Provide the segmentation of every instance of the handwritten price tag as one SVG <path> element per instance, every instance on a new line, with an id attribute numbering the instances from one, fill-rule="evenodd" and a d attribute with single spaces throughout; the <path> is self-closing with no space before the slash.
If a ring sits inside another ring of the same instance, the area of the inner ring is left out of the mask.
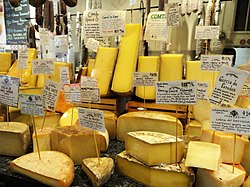
<path id="1" fill-rule="evenodd" d="M 218 26 L 196 26 L 195 35 L 195 39 L 215 39 L 213 38 L 219 39 L 220 27 Z"/>
<path id="2" fill-rule="evenodd" d="M 217 71 L 221 71 L 220 70 L 222 66 L 231 66 L 233 61 L 233 55 L 201 55 L 201 70 Z"/>
<path id="3" fill-rule="evenodd" d="M 98 85 L 97 79 L 95 78 L 93 78 L 85 76 L 81 76 L 81 88 L 86 87 L 97 87 Z"/>
<path id="4" fill-rule="evenodd" d="M 32 60 L 32 74 L 36 75 L 43 74 L 54 74 L 54 64 L 55 60 L 53 59 L 39 59 L 37 60 Z"/>
<path id="5" fill-rule="evenodd" d="M 67 101 L 74 102 L 81 102 L 81 89 L 80 84 L 65 84 L 64 86 L 64 90 L 65 98 Z"/>
<path id="6" fill-rule="evenodd" d="M 158 81 L 158 72 L 134 72 L 133 77 L 133 83 L 134 87 L 141 86 L 155 86 L 155 82 Z"/>
<path id="7" fill-rule="evenodd" d="M 82 88 L 81 89 L 81 96 L 82 102 L 89 102 L 96 103 L 100 103 L 100 89 L 96 87 L 84 87 Z"/>
<path id="8" fill-rule="evenodd" d="M 20 102 L 21 113 L 26 114 L 33 115 L 44 116 L 44 108 L 42 100 L 42 97 L 39 95 L 23 94 L 19 94 L 19 98 Z"/>

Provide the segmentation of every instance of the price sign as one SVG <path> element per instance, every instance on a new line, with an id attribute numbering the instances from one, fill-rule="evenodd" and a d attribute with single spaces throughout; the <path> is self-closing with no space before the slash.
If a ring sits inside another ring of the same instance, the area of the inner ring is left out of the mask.
<path id="1" fill-rule="evenodd" d="M 43 74 L 54 74 L 54 61 L 56 60 L 52 59 L 39 59 L 37 60 L 32 60 L 32 74 L 36 75 Z"/>
<path id="2" fill-rule="evenodd" d="M 21 113 L 26 114 L 33 115 L 44 116 L 44 108 L 42 99 L 43 98 L 39 95 L 23 94 L 19 94 L 19 99 L 20 103 Z"/>
<path id="3" fill-rule="evenodd" d="M 70 83 L 69 68 L 67 67 L 60 67 L 60 83 L 63 84 L 70 84 Z"/>
<path id="4" fill-rule="evenodd" d="M 158 81 L 160 82 L 156 82 L 156 103 L 163 104 L 188 104 L 186 105 L 196 104 L 197 99 L 196 90 L 196 82 L 194 81 L 174 81 L 164 82 Z"/>
<path id="5" fill-rule="evenodd" d="M 249 127 L 250 121 L 250 110 L 241 108 L 240 109 L 226 108 L 212 108 L 211 115 L 211 128 L 217 131 L 229 132 L 239 134 L 245 134 L 250 135 L 250 125 Z"/>
<path id="6" fill-rule="evenodd" d="M 40 40 L 40 45 L 49 45 L 50 43 L 50 36 L 49 38 L 50 34 L 49 31 L 45 28 L 39 28 Z"/>
<path id="7" fill-rule="evenodd" d="M 96 87 L 84 87 L 82 88 L 81 89 L 81 98 L 82 102 L 89 102 L 96 103 L 100 103 L 100 89 Z"/>
<path id="8" fill-rule="evenodd" d="M 155 82 L 158 81 L 158 72 L 134 72 L 133 77 L 133 83 L 134 87 L 141 86 L 155 86 Z"/>
<path id="9" fill-rule="evenodd" d="M 68 40 L 67 35 L 56 35 L 58 36 L 54 36 L 55 50 L 56 59 L 57 58 L 62 58 L 67 57 L 68 49 Z"/>
<path id="10" fill-rule="evenodd" d="M 233 55 L 201 55 L 201 70 L 216 71 L 220 71 L 221 67 L 226 66 L 231 66 L 233 61 Z"/>
<path id="11" fill-rule="evenodd" d="M 198 82 L 197 85 L 197 100 L 207 100 L 208 98 L 208 83 L 206 82 Z"/>
<path id="12" fill-rule="evenodd" d="M 65 98 L 67 101 L 74 102 L 81 102 L 81 89 L 80 84 L 65 84 L 64 86 L 64 90 Z"/>
<path id="13" fill-rule="evenodd" d="M 95 78 L 93 78 L 85 76 L 81 76 L 81 88 L 86 87 L 97 87 L 98 85 L 97 79 Z"/>
<path id="14" fill-rule="evenodd" d="M 219 39 L 220 29 L 220 27 L 218 26 L 196 26 L 195 35 L 195 39 Z"/>
<path id="15" fill-rule="evenodd" d="M 93 52 L 97 52 L 100 45 L 100 42 L 92 38 L 89 38 L 87 41 L 86 47 L 89 49 L 95 51 Z"/>
<path id="16" fill-rule="evenodd" d="M 94 130 L 100 131 L 104 133 L 105 133 L 104 119 L 104 115 L 103 111 L 98 110 L 94 109 L 89 109 L 78 107 L 78 113 L 80 125 Z"/>
<path id="17" fill-rule="evenodd" d="M 18 51 L 18 69 L 27 69 L 28 67 L 28 51 L 27 47 L 23 48 L 19 48 Z"/>
<path id="18" fill-rule="evenodd" d="M 167 21 L 167 26 L 173 26 L 177 27 L 179 26 L 180 12 L 179 4 L 177 3 L 169 3 L 165 6 Z"/>

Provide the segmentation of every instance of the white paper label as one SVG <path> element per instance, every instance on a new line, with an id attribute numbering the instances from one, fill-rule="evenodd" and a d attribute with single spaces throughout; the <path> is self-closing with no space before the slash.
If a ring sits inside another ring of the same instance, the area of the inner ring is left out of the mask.
<path id="1" fill-rule="evenodd" d="M 90 109 L 78 107 L 78 113 L 80 125 L 91 129 L 99 131 L 105 133 L 104 119 L 104 115 L 103 111 L 98 110 L 94 109 Z"/>
<path id="2" fill-rule="evenodd" d="M 243 87 L 248 76 L 248 72 L 234 68 L 230 67 L 222 67 L 219 75 L 216 81 L 215 87 L 211 95 L 210 99 L 210 103 L 218 105 L 225 104 L 227 104 L 234 105 L 239 94 Z"/>
<path id="3" fill-rule="evenodd" d="M 50 43 L 50 36 L 49 38 L 50 34 L 49 31 L 45 28 L 39 28 L 40 40 L 40 45 L 49 45 Z"/>
<path id="4" fill-rule="evenodd" d="M 206 82 L 198 82 L 197 85 L 197 100 L 207 100 L 208 98 L 208 83 Z"/>
<path id="5" fill-rule="evenodd" d="M 245 134 L 250 135 L 250 125 L 249 127 L 250 121 L 250 110 L 248 109 L 238 108 L 240 109 L 226 108 L 212 108 L 211 113 L 211 128 L 217 131 L 229 132 L 239 134 Z"/>
<path id="6" fill-rule="evenodd" d="M 172 26 L 177 27 L 179 26 L 180 12 L 180 8 L 178 3 L 169 3 L 165 5 L 166 14 L 167 20 L 167 26 Z"/>
<path id="7" fill-rule="evenodd" d="M 196 26 L 195 35 L 195 39 L 219 39 L 220 27 L 218 26 Z"/>
<path id="8" fill-rule="evenodd" d="M 55 52 L 56 58 L 63 58 L 67 57 L 68 49 L 68 40 L 67 35 L 56 35 L 54 38 L 55 48 Z"/>
<path id="9" fill-rule="evenodd" d="M 8 76 L 0 75 L 0 103 L 5 105 L 10 106 L 17 108 L 18 106 L 18 99 L 19 87 L 20 79 L 18 78 L 10 77 Z"/>
<path id="10" fill-rule="evenodd" d="M 98 87 L 98 83 L 96 78 L 93 78 L 85 76 L 81 76 L 81 88 L 86 87 Z"/>
<path id="11" fill-rule="evenodd" d="M 81 89 L 80 84 L 66 84 L 65 83 L 64 88 L 65 99 L 70 102 L 81 102 Z"/>
<path id="12" fill-rule="evenodd" d="M 28 51 L 27 47 L 25 48 L 19 48 L 18 51 L 18 69 L 27 69 L 28 67 Z"/>
<path id="13" fill-rule="evenodd" d="M 82 102 L 100 103 L 100 89 L 96 87 L 84 87 L 82 88 L 81 89 L 81 98 Z"/>
<path id="14" fill-rule="evenodd" d="M 197 81 L 170 81 L 166 82 L 161 81 L 157 82 L 156 83 L 156 103 L 163 104 L 185 104 L 189 105 L 196 104 L 197 100 L 196 87 L 197 89 L 196 82 Z"/>
<path id="15" fill-rule="evenodd" d="M 39 95 L 23 94 L 19 94 L 19 98 L 21 111 L 22 114 L 36 115 L 40 116 L 44 116 L 44 108 L 42 99 L 43 98 Z"/>
<path id="16" fill-rule="evenodd" d="M 67 67 L 60 67 L 60 83 L 63 84 L 70 84 L 70 83 L 69 68 Z"/>
<path id="17" fill-rule="evenodd" d="M 216 71 L 220 71 L 221 67 L 226 66 L 231 66 L 233 61 L 233 55 L 201 55 L 201 70 Z"/>
<path id="18" fill-rule="evenodd" d="M 97 52 L 100 45 L 100 42 L 92 38 L 89 38 L 87 41 L 86 48 L 87 48 L 95 52 Z"/>
<path id="19" fill-rule="evenodd" d="M 164 11 L 159 11 L 157 12 L 153 12 L 149 13 L 147 22 L 146 26 L 145 35 L 145 40 L 149 40 L 166 41 L 167 39 L 167 25 L 166 12 Z"/>
<path id="20" fill-rule="evenodd" d="M 155 82 L 158 81 L 158 72 L 134 72 L 133 77 L 133 85 L 134 87 L 141 86 L 155 86 Z"/>
<path id="21" fill-rule="evenodd" d="M 100 18 L 99 22 L 100 28 L 100 35 L 103 36 L 119 36 L 124 35 L 125 31 L 125 27 L 126 11 L 100 11 L 99 14 Z"/>
<path id="22" fill-rule="evenodd" d="M 32 73 L 33 75 L 46 74 L 54 74 L 54 64 L 55 60 L 53 59 L 38 59 L 36 60 L 32 60 Z"/>

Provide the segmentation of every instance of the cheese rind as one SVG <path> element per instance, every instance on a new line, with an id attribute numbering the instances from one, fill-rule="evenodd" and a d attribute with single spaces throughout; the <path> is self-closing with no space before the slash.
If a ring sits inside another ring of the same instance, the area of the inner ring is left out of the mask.
<path id="1" fill-rule="evenodd" d="M 116 155 L 116 164 L 118 171 L 132 179 L 145 185 L 148 186 L 160 187 L 164 186 L 185 187 L 191 187 L 194 181 L 194 173 L 186 167 L 183 163 L 179 163 L 178 165 L 174 164 L 163 165 L 157 166 L 152 166 L 150 167 L 146 165 L 132 157 L 125 151 L 122 152 Z"/>
<path id="2" fill-rule="evenodd" d="M 198 100 L 196 104 L 194 105 L 193 106 L 193 111 L 194 119 L 198 121 L 199 122 L 201 122 L 207 119 L 210 119 L 210 115 L 212 106 L 207 100 Z"/>
<path id="3" fill-rule="evenodd" d="M 137 131 L 151 131 L 160 132 L 168 134 L 175 135 L 176 133 L 176 126 L 177 128 L 177 135 L 179 136 L 183 135 L 183 128 L 182 124 L 178 119 L 176 125 L 176 118 L 167 114 L 161 113 L 162 112 L 150 111 L 138 111 L 136 112 L 130 112 L 119 116 L 117 122 L 117 136 L 116 134 L 117 139 L 121 141 L 125 141 L 125 137 L 128 132 Z"/>
<path id="4" fill-rule="evenodd" d="M 181 139 L 177 138 L 177 154 L 176 151 L 176 138 L 173 136 L 168 134 L 156 132 L 144 131 L 137 131 L 133 132 L 128 132 L 125 140 L 125 147 L 128 154 L 129 154 L 138 160 L 144 163 L 149 166 L 164 164 L 167 164 L 179 162 L 182 160 L 184 149 L 184 143 Z M 177 156 L 177 161 L 176 158 L 176 154 Z"/>
<path id="5" fill-rule="evenodd" d="M 11 160 L 10 166 L 11 170 L 34 179 L 42 183 L 51 186 L 60 187 L 71 186 L 69 185 L 73 182 L 74 176 L 74 165 L 71 159 L 63 153 L 54 151 L 41 151 L 40 154 L 41 156 L 41 160 L 40 160 L 37 152 L 30 153 L 22 156 L 12 161 Z"/>

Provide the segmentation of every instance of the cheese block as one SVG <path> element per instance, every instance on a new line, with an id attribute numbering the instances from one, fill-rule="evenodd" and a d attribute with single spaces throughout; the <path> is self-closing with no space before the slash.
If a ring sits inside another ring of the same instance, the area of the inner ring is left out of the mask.
<path id="1" fill-rule="evenodd" d="M 31 86 L 27 87 L 23 86 L 25 87 L 19 87 L 19 94 L 25 94 L 38 95 L 42 95 L 42 89 L 37 87 Z"/>
<path id="2" fill-rule="evenodd" d="M 125 34 L 122 38 L 120 43 L 118 56 L 113 79 L 112 86 L 111 90 L 120 94 L 128 94 L 132 92 L 133 88 L 133 74 L 136 70 L 137 62 L 137 55 L 139 47 L 139 43 L 141 35 L 141 25 L 139 24 L 126 24 L 125 27 Z"/>
<path id="3" fill-rule="evenodd" d="M 71 103 L 65 99 L 65 95 L 64 91 L 59 91 L 59 95 L 56 105 L 56 110 L 55 108 L 56 112 L 58 112 L 63 113 L 67 111 L 68 109 L 72 108 L 72 103 Z"/>
<path id="4" fill-rule="evenodd" d="M 74 79 L 73 70 L 73 65 L 72 63 L 60 62 L 54 62 L 54 73 L 53 75 L 49 75 L 48 78 L 53 81 L 60 83 L 60 68 L 63 67 L 68 67 L 69 69 L 69 74 L 70 80 L 72 83 Z"/>
<path id="5" fill-rule="evenodd" d="M 144 131 L 137 131 L 133 132 L 128 132 L 125 140 L 125 148 L 128 154 L 129 154 L 138 160 L 144 163 L 149 166 L 164 164 L 175 163 L 179 162 L 182 160 L 184 149 L 184 143 L 179 137 L 176 141 L 176 137 L 168 134 L 156 132 Z M 177 153 L 176 150 L 176 146 L 177 148 Z"/>
<path id="6" fill-rule="evenodd" d="M 243 187 L 250 187 L 250 177 L 249 175 L 245 181 L 244 180 Z"/>
<path id="7" fill-rule="evenodd" d="M 185 133 L 183 134 L 193 137 L 200 137 L 201 135 L 201 127 L 202 129 L 201 125 L 202 127 L 201 123 L 195 120 L 192 121 L 185 126 Z"/>
<path id="8" fill-rule="evenodd" d="M 135 112 L 130 112 L 119 116 L 117 122 L 117 132 L 116 136 L 118 140 L 123 141 L 125 141 L 125 137 L 128 132 L 137 131 L 151 131 L 160 132 L 173 135 L 176 135 L 176 127 L 177 129 L 177 135 L 182 137 L 183 133 L 183 128 L 182 124 L 178 119 L 176 125 L 176 118 L 167 114 L 159 112 L 153 111 L 137 111 Z"/>
<path id="9" fill-rule="evenodd" d="M 199 122 L 201 122 L 207 119 L 211 119 L 210 118 L 211 109 L 213 105 L 211 104 L 206 100 L 197 100 L 197 102 L 194 106 L 193 104 L 193 115 L 195 120 Z"/>
<path id="10" fill-rule="evenodd" d="M 48 75 L 44 75 L 40 74 L 39 76 L 38 74 L 37 83 L 37 87 L 39 88 L 43 88 L 44 86 L 46 77 L 48 77 Z"/>
<path id="11" fill-rule="evenodd" d="M 3 72 L 7 72 L 10 68 L 12 64 L 12 53 L 10 52 L 0 52 L 0 71 Z"/>
<path id="12" fill-rule="evenodd" d="M 44 129 L 39 129 L 35 130 L 37 131 L 37 137 L 38 141 L 39 151 L 51 151 L 51 133 L 52 129 L 50 128 L 42 128 Z M 35 131 L 32 136 L 33 144 L 33 152 L 34 152 L 38 151 L 37 147 L 37 143 L 35 133 Z"/>
<path id="13" fill-rule="evenodd" d="M 206 119 L 202 121 L 201 124 L 201 130 L 210 129 L 211 129 L 211 120 L 210 119 Z M 202 132 L 201 133 L 202 135 Z"/>
<path id="14" fill-rule="evenodd" d="M 82 160 L 82 168 L 85 174 L 89 177 L 91 181 L 93 186 L 96 187 L 102 186 L 108 181 L 110 177 L 113 172 L 114 168 L 114 162 L 112 158 L 104 157 L 98 157 L 100 158 L 95 157 L 93 158 L 86 158 Z"/>
<path id="15" fill-rule="evenodd" d="M 87 76 L 90 77 L 92 72 L 93 66 L 94 68 L 95 60 L 96 59 L 88 59 L 88 64 L 87 68 L 88 66 L 87 72 Z"/>
<path id="16" fill-rule="evenodd" d="M 37 58 L 37 53 L 38 53 L 37 49 L 33 48 L 29 48 L 28 51 L 28 61 L 32 61 L 32 60 Z"/>
<path id="17" fill-rule="evenodd" d="M 138 63 L 137 72 L 159 72 L 159 66 L 160 60 L 159 56 L 139 56 Z M 155 92 L 155 86 L 140 86 L 136 87 L 136 96 L 141 98 L 144 99 L 154 100 L 155 98 L 156 93 Z"/>
<path id="18" fill-rule="evenodd" d="M 243 134 L 243 138 L 245 142 L 245 144 L 243 158 L 241 162 L 242 165 L 246 171 L 249 176 L 250 174 L 250 142 L 248 136 L 244 135 Z"/>
<path id="19" fill-rule="evenodd" d="M 80 165 L 82 163 L 82 159 L 92 157 L 96 157 L 98 153 L 99 154 L 100 154 L 100 150 L 107 150 L 108 144 L 106 137 L 105 137 L 99 133 L 95 134 L 97 145 L 97 150 L 96 150 L 93 130 L 88 129 L 81 126 L 67 126 L 63 127 L 60 127 L 52 131 L 51 136 L 52 150 L 59 151 L 64 153 L 68 155 L 73 160 L 76 165 Z"/>
<path id="20" fill-rule="evenodd" d="M 113 114 L 115 113 L 109 111 L 103 110 L 104 114 L 104 118 L 105 128 L 107 129 L 109 136 L 110 139 L 114 139 L 116 137 L 117 125 L 117 118 L 116 114 Z"/>
<path id="21" fill-rule="evenodd" d="M 139 161 L 132 157 L 125 151 L 122 152 L 116 155 L 116 164 L 118 171 L 132 179 L 147 186 L 161 187 L 165 186 L 182 187 L 191 187 L 194 181 L 194 173 L 188 168 L 182 162 L 177 165 L 175 164 L 165 164 L 158 166 L 148 166 Z"/>
<path id="22" fill-rule="evenodd" d="M 236 101 L 235 105 L 241 108 L 248 108 L 249 110 L 250 106 L 250 97 L 248 96 L 243 95 L 239 95 Z"/>
<path id="23" fill-rule="evenodd" d="M 194 167 L 203 168 L 211 170 L 217 170 L 219 166 L 220 162 L 221 150 L 220 145 L 211 143 L 195 141 L 190 141 L 188 145 L 188 147 L 185 165 L 190 167 Z"/>
<path id="24" fill-rule="evenodd" d="M 98 86 L 100 89 L 100 95 L 102 96 L 106 96 L 110 94 L 110 90 L 113 74 L 113 73 L 115 66 L 118 50 L 118 48 L 99 47 L 98 50 L 96 57 L 95 64 L 92 70 L 91 75 L 92 78 L 96 78 L 97 80 Z"/>
<path id="25" fill-rule="evenodd" d="M 245 179 L 246 171 L 245 173 L 244 169 L 240 169 L 236 167 L 234 169 L 234 173 L 232 173 L 233 167 L 232 165 L 225 164 L 221 164 L 217 171 L 213 171 L 205 169 L 200 169 L 199 167 L 196 177 L 196 187 L 240 187 L 243 183 Z"/>
<path id="26" fill-rule="evenodd" d="M 202 133 L 200 140 L 205 142 L 209 142 L 217 144 L 221 146 L 221 161 L 225 163 L 233 163 L 233 159 L 234 149 L 233 147 L 234 143 L 234 134 L 232 133 L 222 132 L 205 129 L 207 130 L 203 130 Z M 244 149 L 245 143 L 243 138 L 239 136 L 237 136 L 236 139 L 236 149 L 235 154 L 234 163 L 238 164 L 242 161 L 244 153 Z"/>
<path id="27" fill-rule="evenodd" d="M 10 123 L 4 122 L 0 122 L 0 140 L 1 144 L 0 149 L 0 155 L 15 156 L 20 156 L 26 154 L 28 147 L 30 143 L 30 132 L 29 128 L 26 124 L 17 122 L 8 122 Z"/>
<path id="28" fill-rule="evenodd" d="M 10 169 L 13 171 L 31 178 L 36 180 L 44 184 L 51 186 L 57 187 L 61 187 L 70 186 L 73 181 L 74 177 L 74 165 L 71 159 L 66 155 L 60 152 L 52 151 L 42 151 L 40 152 L 41 158 L 41 160 L 40 160 L 37 152 L 30 153 L 17 158 L 10 163 Z"/>
<path id="29" fill-rule="evenodd" d="M 78 115 L 78 111 L 77 107 L 72 107 L 74 108 L 70 108 L 65 112 L 64 112 L 59 121 L 59 125 L 60 127 L 67 126 L 75 125 L 76 124 L 78 119 L 79 119 Z"/>
<path id="30" fill-rule="evenodd" d="M 159 80 L 162 81 L 167 81 L 182 80 L 183 74 L 183 54 L 164 54 L 160 56 L 161 63 L 160 61 Z"/>

